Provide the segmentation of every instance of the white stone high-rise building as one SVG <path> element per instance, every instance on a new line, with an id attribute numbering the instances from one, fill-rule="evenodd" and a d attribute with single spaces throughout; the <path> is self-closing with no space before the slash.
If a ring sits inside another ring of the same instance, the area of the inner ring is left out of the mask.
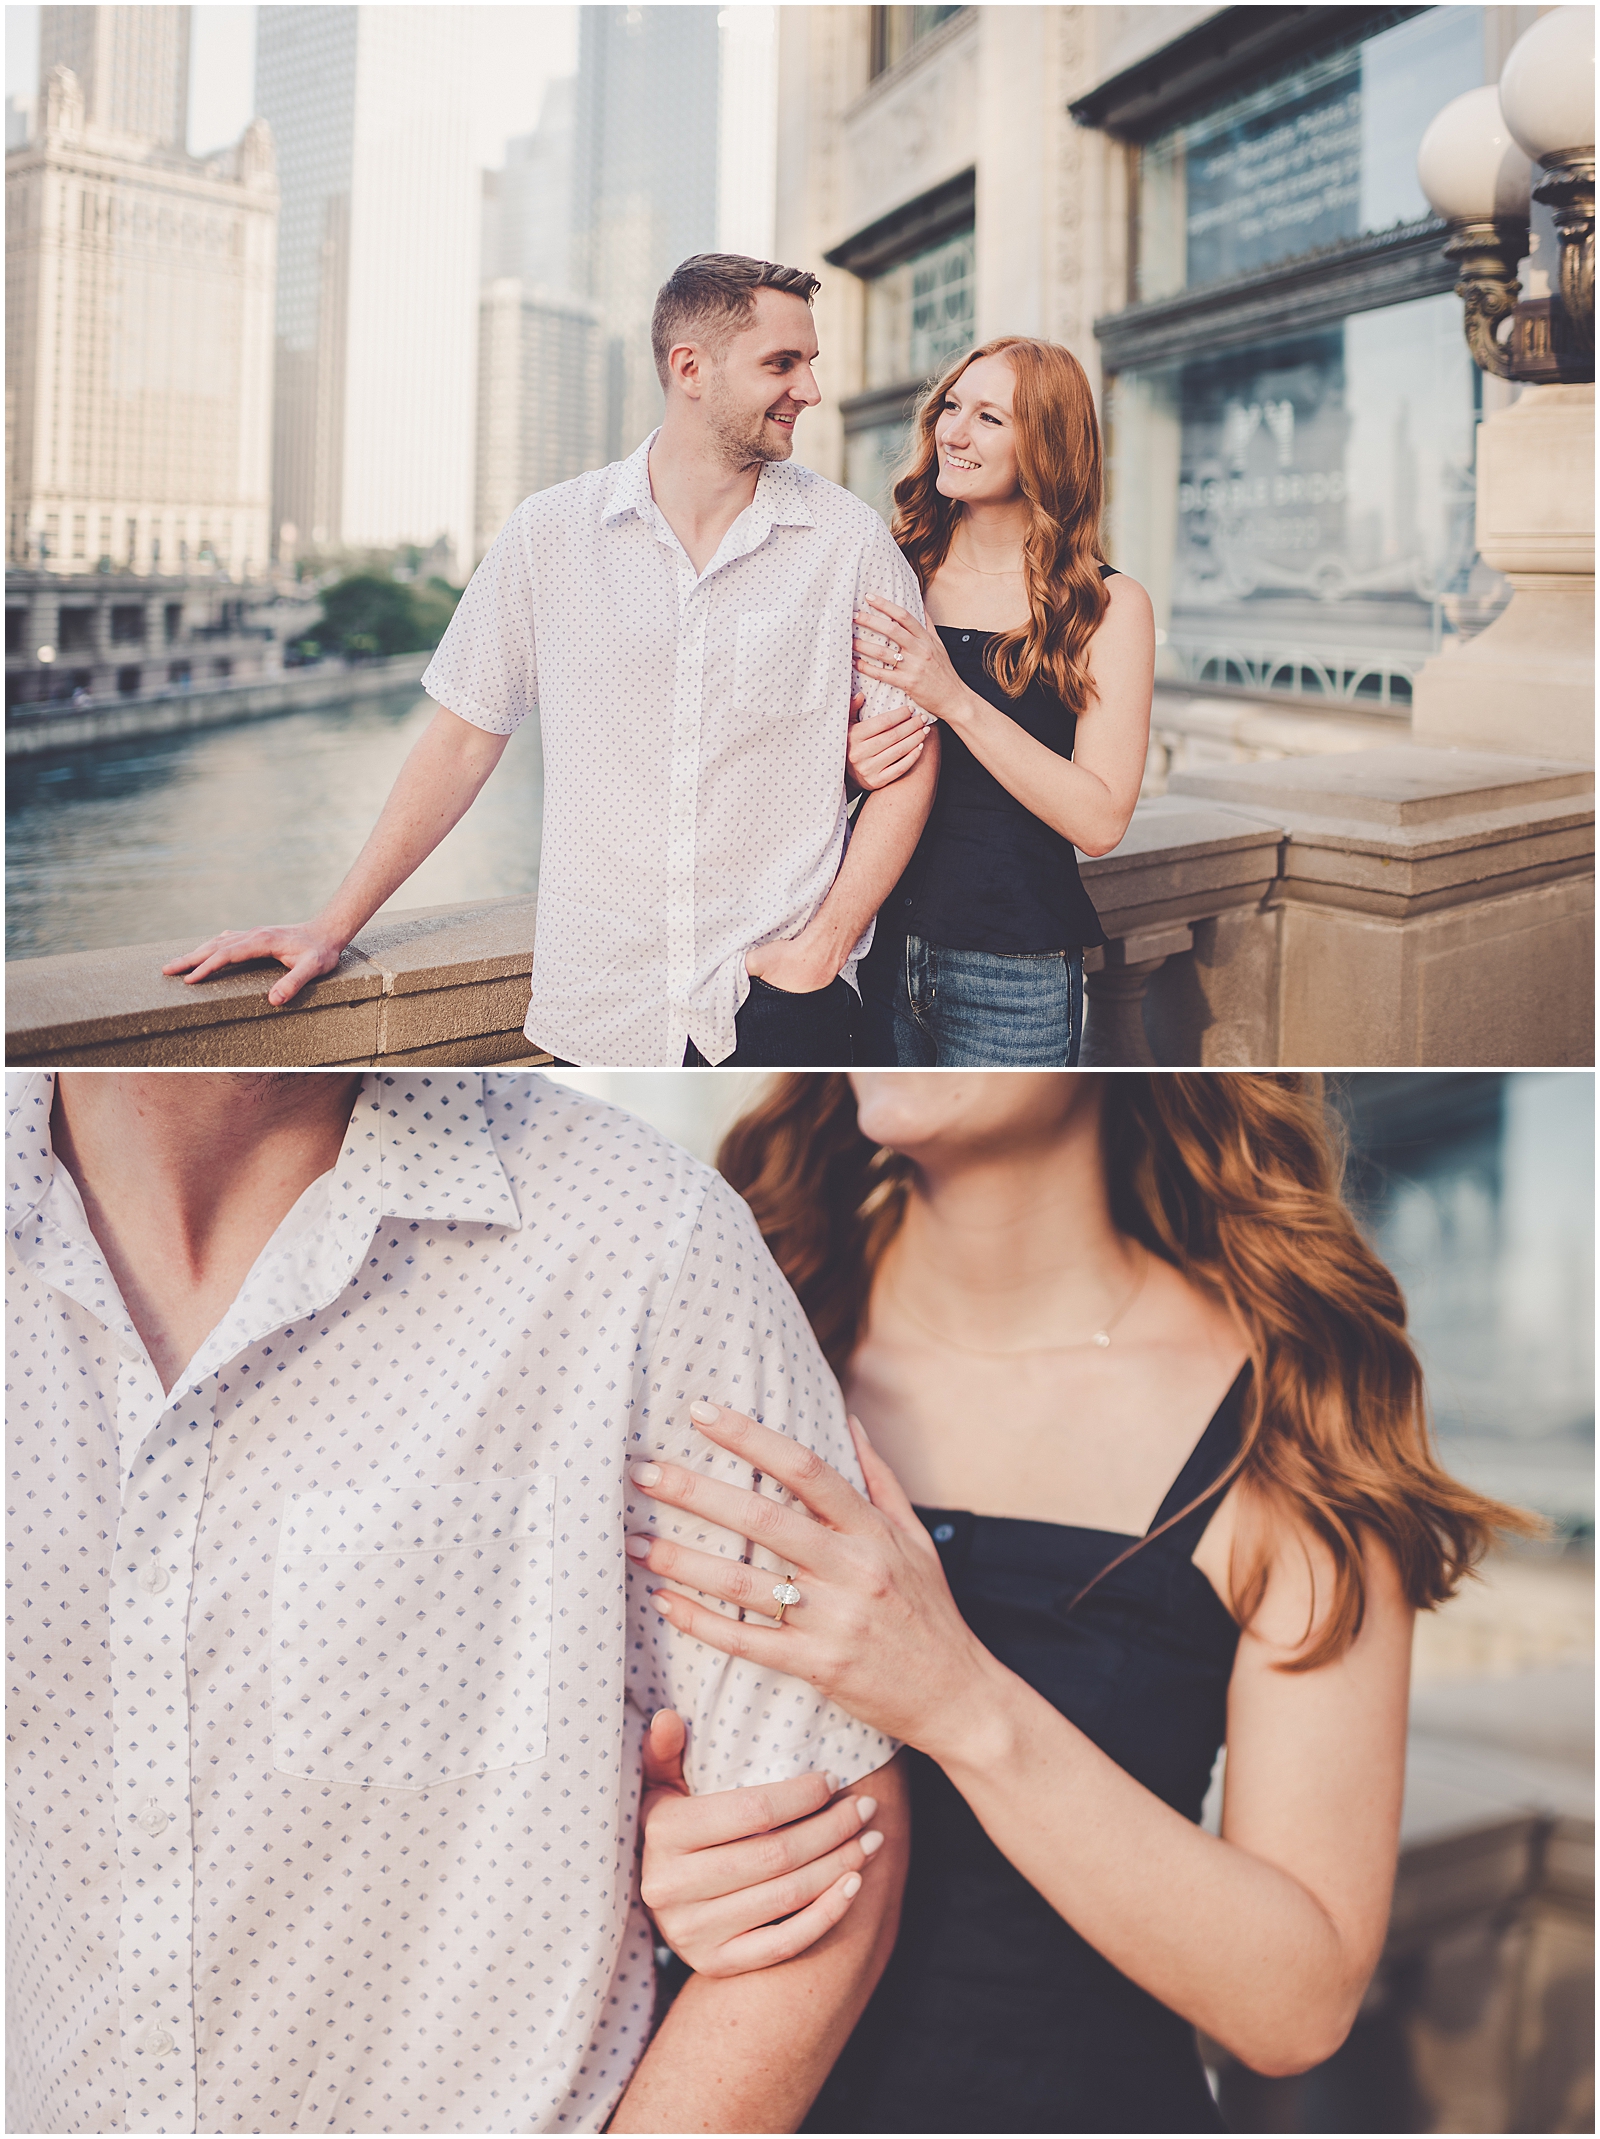
<path id="1" fill-rule="evenodd" d="M 43 83 L 57 64 L 73 70 L 83 94 L 87 125 L 181 150 L 186 146 L 191 9 L 180 5 L 85 6 L 48 4 L 40 9 L 39 80 Z"/>
<path id="2" fill-rule="evenodd" d="M 470 565 L 473 533 L 480 184 L 470 124 L 478 43 L 448 6 L 263 6 L 258 12 L 256 101 L 278 140 L 282 212 L 278 300 L 274 507 L 280 550 L 443 545 L 460 571 Z"/>
<path id="3" fill-rule="evenodd" d="M 181 7 L 45 7 L 41 25 L 41 85 L 27 139 L 6 153 L 7 561 L 71 573 L 98 567 L 177 574 L 208 565 L 247 578 L 269 561 L 272 310 L 278 198 L 270 130 L 253 122 L 234 149 L 200 161 L 185 154 L 189 11 Z"/>

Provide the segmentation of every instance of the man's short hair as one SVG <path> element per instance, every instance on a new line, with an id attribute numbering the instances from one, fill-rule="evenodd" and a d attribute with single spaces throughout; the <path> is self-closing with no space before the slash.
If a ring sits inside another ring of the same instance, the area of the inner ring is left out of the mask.
<path id="1" fill-rule="evenodd" d="M 690 338 L 702 340 L 714 353 L 750 321 L 759 288 L 772 288 L 800 297 L 810 306 L 821 282 L 812 272 L 739 255 L 707 253 L 690 256 L 673 271 L 658 293 L 652 320 L 652 344 L 655 364 L 663 387 L 668 383 L 668 355 L 672 347 Z"/>

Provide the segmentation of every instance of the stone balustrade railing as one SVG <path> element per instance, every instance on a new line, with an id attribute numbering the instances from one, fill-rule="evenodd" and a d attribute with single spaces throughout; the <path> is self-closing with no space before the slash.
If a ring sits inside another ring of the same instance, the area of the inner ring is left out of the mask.
<path id="1" fill-rule="evenodd" d="M 1230 766 L 1175 776 L 1168 794 L 1140 804 L 1122 845 L 1082 869 L 1111 942 L 1091 959 L 1085 1063 L 1213 1067 L 1581 1065 L 1593 1060 L 1593 772 L 1562 762 L 1403 747 Z M 354 1064 L 530 1064 L 542 1059 L 523 1038 L 536 901 L 522 897 L 385 914 L 361 933 L 335 972 L 279 1011 L 265 1002 L 278 967 L 241 968 L 192 987 L 159 971 L 193 939 L 14 962 L 7 966 L 7 1062 L 26 1065 L 279 1067 Z"/>

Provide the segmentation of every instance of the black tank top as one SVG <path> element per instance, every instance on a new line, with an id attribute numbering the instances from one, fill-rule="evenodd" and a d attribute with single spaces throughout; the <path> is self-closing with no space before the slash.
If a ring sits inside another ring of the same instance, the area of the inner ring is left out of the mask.
<path id="1" fill-rule="evenodd" d="M 1107 941 L 1080 878 L 1074 846 L 1029 810 L 982 765 L 951 726 L 942 728 L 940 777 L 935 802 L 910 864 L 884 910 L 897 932 L 955 949 L 1015 954 L 1099 946 Z M 938 633 L 961 681 L 1049 749 L 1069 760 L 1074 751 L 1076 719 L 1037 676 L 1019 698 L 1009 697 L 984 665 L 986 649 L 997 634 L 939 625 Z M 1114 567 L 1100 566 L 1102 577 L 1114 576 Z"/>
<path id="2" fill-rule="evenodd" d="M 913 1849 L 899 1937 L 886 1973 L 803 2128 L 815 2132 L 1181 2133 L 1225 2130 L 1208 2087 L 1190 2025 L 1128 1979 L 1079 1936 L 1000 1853 L 942 1770 L 912 1752 Z M 986 1646 L 1149 1790 L 1197 1822 L 1224 1730 L 1238 1628 L 1191 1556 L 1217 1504 L 1220 1478 L 1237 1452 L 1249 1367 L 1234 1382 L 1158 1511 L 1151 1531 L 1202 1494 L 1206 1500 L 1073 1600 L 1132 1541 L 1123 1535 L 1035 1521 L 918 1509 L 937 1544 L 960 1611 Z"/>

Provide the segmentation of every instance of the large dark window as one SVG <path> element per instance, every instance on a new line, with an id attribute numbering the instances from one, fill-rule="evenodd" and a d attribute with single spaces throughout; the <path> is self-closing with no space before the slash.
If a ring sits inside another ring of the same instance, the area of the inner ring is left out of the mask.
<path id="1" fill-rule="evenodd" d="M 1105 368 L 1113 559 L 1148 585 L 1158 613 L 1158 672 L 1166 681 L 1407 711 L 1416 670 L 1452 636 L 1479 628 L 1504 600 L 1503 582 L 1474 559 L 1474 436 L 1481 382 L 1466 352 L 1442 241 L 1414 176 L 1417 145 L 1432 115 L 1485 77 L 1485 11 L 1477 6 L 1362 12 L 1354 34 L 1294 57 L 1194 109 L 1155 112 L 1134 144 L 1135 239 L 1129 309 L 1098 322 Z"/>
<path id="2" fill-rule="evenodd" d="M 975 173 L 969 170 L 901 207 L 828 253 L 827 260 L 856 274 L 864 284 L 864 391 L 846 399 L 841 407 L 846 437 L 846 485 L 888 516 L 892 474 L 904 452 L 912 403 L 926 384 L 975 340 Z"/>

